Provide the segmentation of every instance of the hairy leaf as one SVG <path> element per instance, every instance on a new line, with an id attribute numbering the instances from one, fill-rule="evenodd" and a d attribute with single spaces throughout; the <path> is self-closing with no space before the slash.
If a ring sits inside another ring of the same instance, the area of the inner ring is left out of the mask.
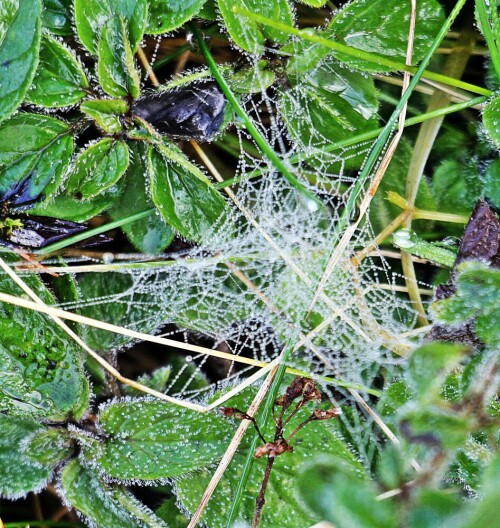
<path id="1" fill-rule="evenodd" d="M 223 418 L 210 414 L 202 414 L 160 401 L 141 399 L 111 404 L 99 413 L 99 430 L 106 437 L 96 461 L 100 468 L 108 477 L 123 481 L 136 480 L 153 481 L 177 476 L 206 467 L 217 461 L 223 453 L 232 428 Z"/>
<path id="2" fill-rule="evenodd" d="M 75 104 L 85 97 L 88 83 L 85 73 L 72 51 L 46 33 L 42 39 L 39 65 L 31 88 L 27 95 L 27 100 L 32 103 L 43 107 L 56 108 Z"/>
<path id="3" fill-rule="evenodd" d="M 151 185 L 151 197 L 159 211 L 166 221 L 182 235 L 188 239 L 199 242 L 215 227 L 222 224 L 225 216 L 225 203 L 219 192 L 215 190 L 211 183 L 197 171 L 189 171 L 190 166 L 189 161 L 183 165 L 172 159 L 167 159 L 156 150 L 152 149 L 149 154 L 149 174 Z"/>
<path id="4" fill-rule="evenodd" d="M 233 7 L 237 6 L 259 14 L 264 16 L 271 17 L 278 22 L 293 26 L 293 15 L 289 4 L 287 0 L 276 0 L 271 3 L 264 0 L 218 0 L 218 6 L 228 32 L 232 40 L 242 49 L 254 53 L 259 53 L 263 51 L 266 39 L 279 43 L 284 43 L 288 39 L 288 35 L 280 31 L 269 26 L 261 25 L 233 12 Z"/>
<path id="5" fill-rule="evenodd" d="M 67 191 L 74 194 L 78 193 L 82 199 L 91 199 L 102 193 L 117 182 L 126 171 L 129 163 L 129 151 L 127 145 L 124 141 L 116 140 L 109 138 L 105 138 L 94 144 L 79 154 L 75 162 L 75 166 L 68 180 L 67 187 Z"/>
<path id="6" fill-rule="evenodd" d="M 46 431 L 45 427 L 35 420 L 18 418 L 0 414 L 0 496 L 12 499 L 16 499 L 25 495 L 31 491 L 40 491 L 51 479 L 54 467 L 54 463 L 41 463 L 27 456 L 23 448 L 31 438 Z"/>
<path id="7" fill-rule="evenodd" d="M 0 374 L 0 411 L 21 416 L 35 416 L 57 421 L 80 416 L 86 411 L 88 400 L 88 383 L 83 372 L 80 352 L 70 337 L 58 326 L 43 314 L 2 303 L 0 307 L 0 363 L 2 367 Z M 54 304 L 55 300 L 37 277 L 31 276 L 23 279 L 47 304 Z M 4 274 L 0 279 L 0 291 L 18 296 L 23 292 Z"/>
<path id="8" fill-rule="evenodd" d="M 356 0 L 346 5 L 332 21 L 330 25 L 335 40 L 354 48 L 394 59 L 404 64 L 406 56 L 410 21 L 411 5 L 410 0 L 402 0 L 395 3 L 384 0 Z M 417 23 L 414 35 L 413 64 L 417 64 L 422 58 L 444 22 L 443 9 L 436 0 L 420 0 L 417 4 Z M 368 71 L 392 71 L 387 67 L 334 51 L 335 56 L 340 60 L 357 69 Z"/>
<path id="9" fill-rule="evenodd" d="M 0 7 L 0 122 L 10 116 L 20 104 L 30 86 L 37 68 L 41 34 L 41 0 L 2 0 Z"/>
<path id="10" fill-rule="evenodd" d="M 93 470 L 85 467 L 77 460 L 73 460 L 63 470 L 60 481 L 62 491 L 66 499 L 78 510 L 97 528 L 103 528 L 133 526 L 139 528 L 166 528 L 167 525 L 123 487 L 104 483 Z"/>
<path id="11" fill-rule="evenodd" d="M 155 35 L 168 32 L 177 28 L 194 17 L 202 8 L 206 0 L 150 0 L 150 10 L 146 33 Z"/>
<path id="12" fill-rule="evenodd" d="M 125 21 L 125 31 L 124 35 L 134 52 L 137 50 L 138 45 L 142 39 L 145 27 L 147 15 L 147 4 L 146 0 L 74 0 L 75 20 L 79 39 L 88 51 L 97 56 L 99 39 L 101 38 L 103 28 L 112 19 L 119 20 L 122 16 Z"/>
<path id="13" fill-rule="evenodd" d="M 19 113 L 0 126 L 0 194 L 4 195 L 18 186 L 17 199 L 10 198 L 11 202 L 22 204 L 35 200 L 43 193 L 47 198 L 55 193 L 61 184 L 73 151 L 73 140 L 70 129 L 67 124 L 57 119 L 37 114 Z"/>
<path id="14" fill-rule="evenodd" d="M 107 24 L 103 27 L 98 49 L 98 71 L 99 81 L 104 91 L 114 97 L 127 97 L 138 98 L 140 91 L 140 84 L 139 75 L 134 63 L 133 52 L 127 36 L 125 21 L 124 17 L 114 17 L 109 20 Z"/>
<path id="15" fill-rule="evenodd" d="M 102 99 L 96 100 L 87 101 L 80 105 L 80 110 L 94 119 L 99 127 L 105 132 L 111 134 L 119 134 L 122 130 L 122 125 L 120 117 L 128 111 L 128 104 L 122 99 Z"/>

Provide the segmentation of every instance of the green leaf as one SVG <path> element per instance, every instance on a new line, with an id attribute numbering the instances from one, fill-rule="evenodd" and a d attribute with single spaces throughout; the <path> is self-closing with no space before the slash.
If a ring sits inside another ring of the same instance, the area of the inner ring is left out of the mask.
<path id="1" fill-rule="evenodd" d="M 127 36 L 125 21 L 123 17 L 116 17 L 109 20 L 107 24 L 103 27 L 98 49 L 98 73 L 99 81 L 103 89 L 110 95 L 116 97 L 128 97 L 137 98 L 140 93 L 140 82 L 139 75 L 134 63 L 134 59 L 132 49 Z"/>
<path id="2" fill-rule="evenodd" d="M 302 473 L 300 481 L 300 491 L 307 505 L 321 518 L 333 523 L 339 528 L 389 528 L 397 526 L 393 504 L 388 501 L 377 501 L 378 490 L 367 475 L 341 460 L 336 457 L 324 457 L 306 468 Z"/>
<path id="3" fill-rule="evenodd" d="M 196 16 L 203 6 L 206 0 L 150 0 L 150 10 L 146 33 L 155 35 L 168 32 L 179 27 Z"/>
<path id="4" fill-rule="evenodd" d="M 267 61 L 262 60 L 258 62 L 256 68 L 241 69 L 229 75 L 227 80 L 232 90 L 237 93 L 259 93 L 269 88 L 275 81 L 276 76 L 272 70 L 268 68 L 269 65 Z"/>
<path id="5" fill-rule="evenodd" d="M 38 62 L 41 32 L 41 0 L 2 0 L 0 7 L 0 122 L 10 116 L 23 100 L 35 74 Z"/>
<path id="6" fill-rule="evenodd" d="M 61 475 L 60 483 L 66 499 L 89 520 L 92 525 L 98 528 L 123 527 L 127 526 L 137 528 L 165 528 L 167 525 L 123 487 L 104 483 L 93 470 L 85 467 L 77 460 L 72 460 L 64 469 Z"/>
<path id="7" fill-rule="evenodd" d="M 69 336 L 47 316 L 43 314 L 2 303 L 0 307 L 0 363 L 2 367 L 0 374 L 0 411 L 23 416 L 35 416 L 54 421 L 66 420 L 74 415 L 77 419 L 85 412 L 88 401 L 88 383 L 83 371 L 80 351 Z M 49 305 L 55 304 L 55 300 L 37 276 L 29 276 L 23 280 Z M 20 288 L 14 285 L 11 279 L 5 275 L 0 275 L 0 291 L 18 296 L 24 295 Z"/>
<path id="8" fill-rule="evenodd" d="M 364 76 L 341 67 L 335 59 L 330 57 L 308 73 L 296 79 L 298 83 L 293 89 L 283 92 L 280 98 L 280 109 L 288 129 L 295 139 L 307 148 L 314 147 L 320 149 L 327 145 L 376 128 L 378 102 L 373 79 Z"/>
<path id="9" fill-rule="evenodd" d="M 387 2 L 387 0 L 356 0 L 346 5 L 332 21 L 330 25 L 334 39 L 338 42 L 360 50 L 395 59 L 402 63 L 406 60 L 411 8 L 411 0 L 403 0 L 396 2 Z M 443 9 L 436 0 L 420 0 L 417 4 L 416 18 L 418 22 L 415 29 L 412 61 L 415 65 L 422 59 L 434 38 L 440 29 L 444 21 Z M 337 52 L 333 52 L 338 59 L 357 69 L 368 71 L 391 71 L 390 68 Z"/>
<path id="10" fill-rule="evenodd" d="M 46 197 L 51 196 L 60 186 L 69 163 L 73 152 L 73 140 L 69 126 L 57 119 L 37 114 L 19 113 L 0 126 L 0 193 L 4 193 L 28 178 L 30 182 L 25 194 L 27 201 L 35 199 L 43 192 Z"/>
<path id="11" fill-rule="evenodd" d="M 145 399 L 113 403 L 99 413 L 99 428 L 105 439 L 95 461 L 108 477 L 122 481 L 138 480 L 153 481 L 174 477 L 200 469 L 217 462 L 225 450 L 225 444 L 230 437 L 231 425 L 221 417 L 211 414 L 203 414 L 163 402 Z"/>
<path id="12" fill-rule="evenodd" d="M 71 9 L 73 5 L 73 0 L 43 0 L 43 4 L 42 21 L 43 27 L 51 31 L 51 33 L 62 36 L 68 36 L 73 35 L 72 20 L 72 16 Z"/>
<path id="13" fill-rule="evenodd" d="M 486 170 L 483 176 L 484 188 L 484 194 L 491 202 L 495 208 L 500 209 L 500 160 L 497 159 L 490 164 Z M 473 204 L 470 205 L 469 211 L 473 208 Z"/>
<path id="14" fill-rule="evenodd" d="M 242 49 L 256 54 L 261 53 L 264 49 L 265 41 L 268 39 L 274 42 L 282 44 L 288 40 L 288 35 L 274 28 L 265 25 L 261 25 L 233 12 L 233 7 L 237 6 L 266 17 L 270 17 L 279 22 L 288 25 L 293 25 L 293 15 L 289 4 L 287 0 L 275 0 L 271 3 L 264 0 L 218 0 L 219 9 L 230 37 Z"/>
<path id="15" fill-rule="evenodd" d="M 92 303 L 85 305 L 78 310 L 80 314 L 90 317 L 97 318 L 110 323 L 133 328 L 138 331 L 149 332 L 153 330 L 163 322 L 164 317 L 151 294 L 139 292 L 132 275 L 126 274 L 109 272 L 109 273 L 95 273 L 79 274 L 78 279 L 78 285 L 82 299 L 99 299 L 110 296 L 113 300 L 109 302 Z M 130 337 L 101 330 L 91 327 L 85 327 L 82 331 L 84 339 L 91 348 L 102 351 L 112 350 L 121 347 L 130 342 Z M 148 281 L 154 280 L 154 277 L 149 279 L 142 279 L 141 289 L 145 287 L 147 292 Z M 116 298 L 120 299 L 120 302 L 116 302 Z"/>
<path id="16" fill-rule="evenodd" d="M 327 0 L 299 0 L 300 2 L 301 3 L 309 6 L 315 8 L 319 8 L 325 5 Z"/>
<path id="17" fill-rule="evenodd" d="M 34 420 L 8 416 L 0 413 L 0 496 L 13 500 L 24 496 L 31 491 L 37 492 L 44 488 L 53 475 L 54 464 L 48 463 L 40 463 L 28 457 L 24 452 L 23 446 L 35 435 L 42 433 L 47 430 L 44 426 Z"/>
<path id="18" fill-rule="evenodd" d="M 319 62 L 331 53 L 331 49 L 314 42 L 303 39 L 294 39 L 281 48 L 281 52 L 289 57 L 286 67 L 287 74 L 294 82 L 298 81 L 300 75 L 318 66 Z M 331 38 L 331 30 L 321 30 L 314 28 L 303 29 L 310 34 L 323 38 Z"/>
<path id="19" fill-rule="evenodd" d="M 444 380 L 451 370 L 458 365 L 467 350 L 467 347 L 446 343 L 437 342 L 430 344 L 421 346 L 413 352 L 409 359 L 407 372 L 411 383 L 414 389 L 419 396 L 428 400 L 434 399 L 439 393 Z"/>
<path id="20" fill-rule="evenodd" d="M 483 122 L 485 129 L 493 143 L 498 149 L 500 146 L 500 97 L 496 97 L 487 102 L 483 112 Z"/>
<path id="21" fill-rule="evenodd" d="M 29 102 L 43 107 L 56 108 L 72 105 L 78 102 L 87 95 L 88 82 L 82 67 L 72 51 L 55 39 L 46 34 L 42 38 L 40 53 L 40 60 L 37 71 L 30 90 L 26 98 Z"/>
<path id="22" fill-rule="evenodd" d="M 163 218 L 183 236 L 188 239 L 200 243 L 213 229 L 222 225 L 225 219 L 226 207 L 225 202 L 219 193 L 208 180 L 198 171 L 189 171 L 190 166 L 189 161 L 183 165 L 172 159 L 167 159 L 153 148 L 148 155 L 151 192 L 151 197 Z"/>
<path id="23" fill-rule="evenodd" d="M 112 19 L 118 20 L 122 17 L 126 20 L 125 28 L 126 41 L 130 43 L 131 48 L 135 52 L 143 37 L 147 16 L 147 4 L 146 0 L 75 0 L 74 7 L 76 27 L 80 41 L 91 54 L 97 55 L 98 47 L 98 43 L 105 25 Z"/>
<path id="24" fill-rule="evenodd" d="M 84 200 L 91 199 L 102 193 L 115 184 L 122 176 L 128 168 L 129 160 L 129 151 L 127 145 L 124 141 L 106 138 L 95 143 L 79 154 L 76 159 L 74 169 L 70 175 L 66 186 L 69 193 L 78 194 Z"/>
<path id="25" fill-rule="evenodd" d="M 84 102 L 80 106 L 80 110 L 94 119 L 99 127 L 105 132 L 111 134 L 117 134 L 121 133 L 123 128 L 120 117 L 127 113 L 129 109 L 127 102 L 121 99 L 102 99 L 100 100 L 93 100 Z"/>
<path id="26" fill-rule="evenodd" d="M 149 150 L 140 144 L 136 146 L 131 143 L 132 155 L 132 162 L 128 170 L 123 194 L 116 202 L 110 213 L 114 221 L 155 207 L 146 192 L 145 174 Z M 147 254 L 158 254 L 170 245 L 175 235 L 173 230 L 157 213 L 153 212 L 147 218 L 124 225 L 122 229 L 135 247 L 140 251 Z M 134 197 L 133 201 L 129 197 Z"/>

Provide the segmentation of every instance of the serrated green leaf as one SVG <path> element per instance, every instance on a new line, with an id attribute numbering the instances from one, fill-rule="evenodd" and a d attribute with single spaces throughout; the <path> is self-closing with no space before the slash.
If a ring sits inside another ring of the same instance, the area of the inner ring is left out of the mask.
<path id="1" fill-rule="evenodd" d="M 79 417 L 85 412 L 88 402 L 88 383 L 82 368 L 81 353 L 68 335 L 45 315 L 3 303 L 0 306 L 0 363 L 2 367 L 0 374 L 0 411 L 21 416 L 35 416 L 56 421 L 65 420 L 73 416 Z M 30 276 L 23 280 L 48 304 L 53 305 L 56 301 L 38 277 Z M 18 296 L 23 292 L 5 275 L 0 275 L 0 291 Z"/>
<path id="2" fill-rule="evenodd" d="M 483 175 L 484 191 L 484 196 L 490 200 L 494 207 L 500 210 L 500 160 L 497 159 L 490 164 Z M 470 204 L 469 210 L 473 209 L 473 204 Z"/>
<path id="3" fill-rule="evenodd" d="M 338 422 L 329 420 L 307 424 L 291 441 L 294 450 L 276 458 L 271 473 L 261 525 L 270 527 L 293 528 L 312 525 L 321 520 L 320 516 L 306 507 L 298 492 L 302 479 L 301 469 L 313 455 L 319 456 L 332 452 L 336 453 L 346 469 L 363 472 L 362 466 L 348 448 L 339 431 Z M 212 528 L 227 527 L 227 518 L 239 483 L 251 440 L 251 435 L 247 434 L 244 438 L 209 503 L 201 520 Z M 194 512 L 213 474 L 213 470 L 205 470 L 176 480 L 177 495 L 183 507 L 189 511 Z M 245 523 L 251 522 L 255 508 L 255 503 L 262 481 L 267 459 L 263 458 L 254 460 L 251 480 L 243 494 L 240 504 L 238 521 Z M 311 409 L 305 409 L 296 415 L 287 427 L 290 432 L 309 416 Z M 240 394 L 228 403 L 243 409 L 248 408 L 248 395 Z M 266 438 L 272 438 L 274 428 L 271 423 L 267 430 L 263 432 Z"/>
<path id="4" fill-rule="evenodd" d="M 483 112 L 483 122 L 486 132 L 497 148 L 500 147 L 500 97 L 496 97 L 490 100 L 486 105 Z"/>
<path id="5" fill-rule="evenodd" d="M 0 413 L 0 496 L 11 499 L 17 499 L 32 491 L 36 492 L 42 489 L 52 477 L 54 464 L 40 464 L 26 456 L 23 452 L 24 443 L 34 435 L 41 433 L 46 430 L 44 426 L 33 420 L 7 416 Z"/>
<path id="6" fill-rule="evenodd" d="M 99 81 L 104 91 L 114 97 L 128 97 L 137 98 L 140 93 L 140 80 L 138 72 L 134 63 L 134 59 L 131 46 L 127 37 L 126 27 L 124 18 L 120 17 L 116 17 L 109 20 L 107 24 L 103 27 L 98 48 L 98 73 Z"/>
<path id="7" fill-rule="evenodd" d="M 94 119 L 99 127 L 105 132 L 111 134 L 118 134 L 122 132 L 122 123 L 120 117 L 128 112 L 129 108 L 127 102 L 121 99 L 102 99 L 100 100 L 93 100 L 84 102 L 80 106 L 80 110 Z"/>
<path id="8" fill-rule="evenodd" d="M 123 195 L 116 202 L 110 213 L 114 221 L 155 207 L 146 192 L 145 174 L 147 170 L 148 150 L 145 146 L 131 144 L 132 154 L 132 162 L 127 172 Z M 176 232 L 158 215 L 154 211 L 149 217 L 121 226 L 128 238 L 137 249 L 147 254 L 158 254 L 171 244 Z M 134 197 L 133 201 L 129 197 Z"/>
<path id="9" fill-rule="evenodd" d="M 29 187 L 26 191 L 26 201 L 35 199 L 43 192 L 44 196 L 49 197 L 60 187 L 73 152 L 73 140 L 69 126 L 57 119 L 46 116 L 34 114 L 19 113 L 0 126 L 0 194 L 4 193 L 29 177 Z"/>
<path id="10" fill-rule="evenodd" d="M 85 467 L 77 460 L 73 460 L 63 470 L 60 481 L 65 498 L 78 510 L 97 528 L 123 527 L 128 526 L 138 528 L 166 528 L 166 524 L 144 505 L 139 502 L 130 492 L 119 486 L 104 483 L 93 470 Z"/>
<path id="11" fill-rule="evenodd" d="M 196 16 L 203 6 L 206 0 L 150 0 L 150 10 L 146 33 L 155 35 L 168 32 L 179 27 Z"/>
<path id="12" fill-rule="evenodd" d="M 10 116 L 23 100 L 35 74 L 37 68 L 41 34 L 41 0 L 3 0 L 0 6 L 0 122 Z"/>
<path id="13" fill-rule="evenodd" d="M 375 87 L 372 79 L 341 67 L 334 58 L 329 58 L 311 71 L 297 79 L 298 83 L 294 88 L 283 93 L 280 98 L 280 110 L 290 133 L 295 139 L 307 148 L 315 147 L 320 148 L 328 144 L 337 142 L 357 134 L 376 128 L 378 102 Z"/>
<path id="14" fill-rule="evenodd" d="M 78 194 L 84 200 L 92 199 L 101 194 L 115 184 L 122 176 L 128 168 L 129 160 L 129 151 L 127 145 L 124 141 L 105 138 L 92 145 L 78 155 L 75 162 L 74 168 L 69 177 L 66 188 L 68 193 L 73 194 Z"/>
<path id="15" fill-rule="evenodd" d="M 403 228 L 395 232 L 392 237 L 392 242 L 395 247 L 399 248 L 419 257 L 424 258 L 448 268 L 452 268 L 458 255 L 453 249 L 449 249 L 438 243 L 430 243 L 422 239 L 412 229 Z"/>
<path id="16" fill-rule="evenodd" d="M 71 9 L 73 5 L 73 0 L 43 0 L 43 4 L 42 21 L 43 27 L 51 31 L 51 33 L 62 36 L 69 36 L 73 34 Z"/>
<path id="17" fill-rule="evenodd" d="M 230 424 L 222 418 L 211 414 L 203 414 L 163 402 L 143 399 L 113 403 L 99 413 L 99 429 L 105 437 L 101 452 L 97 455 L 96 462 L 101 470 L 110 478 L 126 481 L 133 480 L 153 481 L 174 477 L 203 468 L 216 462 L 223 455 L 232 428 Z"/>
<path id="18" fill-rule="evenodd" d="M 242 49 L 257 54 L 263 51 L 266 38 L 277 43 L 284 43 L 288 39 L 288 35 L 274 28 L 265 25 L 261 25 L 233 12 L 233 7 L 237 6 L 266 17 L 271 17 L 278 22 L 289 25 L 293 25 L 293 15 L 289 4 L 287 0 L 275 0 L 271 3 L 264 0 L 218 0 L 219 9 L 224 21 L 227 30 L 232 40 Z"/>
<path id="19" fill-rule="evenodd" d="M 105 274 L 101 273 L 79 274 L 78 279 L 78 287 L 83 299 L 89 299 L 116 296 L 120 298 L 120 302 L 113 302 L 85 305 L 77 311 L 83 315 L 90 317 L 95 317 L 107 322 L 127 327 L 132 327 L 138 331 L 149 332 L 153 330 L 163 322 L 163 316 L 157 303 L 146 293 L 140 293 L 135 286 L 133 276 L 126 274 L 109 272 Z M 129 337 L 116 334 L 90 327 L 86 327 L 82 332 L 85 340 L 92 348 L 103 351 L 116 349 L 130 342 Z M 146 286 L 154 277 L 150 279 L 144 279 L 142 286 Z"/>
<path id="20" fill-rule="evenodd" d="M 149 154 L 149 173 L 151 189 L 151 197 L 158 210 L 166 221 L 183 236 L 190 240 L 201 242 L 208 233 L 218 226 L 221 226 L 225 218 L 226 206 L 225 202 L 219 193 L 206 178 L 200 178 L 197 173 L 190 172 L 183 166 L 172 159 L 166 159 L 157 150 L 152 149 Z"/>
<path id="21" fill-rule="evenodd" d="M 374 484 L 367 475 L 335 457 L 325 457 L 319 459 L 317 463 L 310 465 L 303 471 L 300 481 L 300 489 L 302 496 L 306 503 L 320 518 L 332 522 L 339 528 L 388 528 L 397 526 L 394 505 L 388 501 L 376 501 L 378 491 Z"/>
<path id="22" fill-rule="evenodd" d="M 447 343 L 441 343 L 438 342 L 426 345 L 420 347 L 413 352 L 409 359 L 407 372 L 411 383 L 415 391 L 421 398 L 432 399 L 438 395 L 445 378 L 454 367 L 459 363 L 467 349 L 466 347 Z"/>
<path id="23" fill-rule="evenodd" d="M 44 34 L 42 38 L 38 68 L 31 87 L 26 97 L 27 101 L 43 107 L 56 108 L 72 105 L 83 99 L 87 94 L 88 82 L 82 67 L 71 50 L 47 34 Z"/>
<path id="24" fill-rule="evenodd" d="M 387 0 L 356 0 L 346 5 L 332 21 L 329 26 L 336 41 L 354 48 L 392 58 L 404 63 L 406 58 L 411 8 L 411 0 L 403 0 L 396 2 L 387 2 Z M 416 17 L 418 21 L 414 35 L 414 42 L 412 60 L 416 65 L 422 58 L 440 29 L 444 21 L 443 9 L 436 0 L 422 0 L 417 3 L 417 10 Z M 350 56 L 337 51 L 333 52 L 338 59 L 357 69 L 368 71 L 391 71 L 390 68 Z"/>
<path id="25" fill-rule="evenodd" d="M 98 44 L 104 27 L 110 20 L 123 18 L 126 22 L 125 26 L 126 28 L 125 35 L 134 53 L 143 37 L 147 16 L 147 2 L 144 0 L 75 0 L 74 6 L 75 20 L 79 38 L 82 43 L 91 54 L 97 55 L 98 49 Z"/>

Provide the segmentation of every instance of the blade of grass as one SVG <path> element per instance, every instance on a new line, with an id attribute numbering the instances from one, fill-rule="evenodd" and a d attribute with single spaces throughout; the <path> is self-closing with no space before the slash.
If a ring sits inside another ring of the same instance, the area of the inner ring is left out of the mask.
<path id="1" fill-rule="evenodd" d="M 478 21 L 482 30 L 490 54 L 491 60 L 497 76 L 500 80 L 500 53 L 490 23 L 490 19 L 485 0 L 476 0 L 476 6 L 478 18 Z M 492 23 L 498 27 L 499 23 L 496 3 L 489 1 L 489 7 Z"/>
<path id="2" fill-rule="evenodd" d="M 155 209 L 152 208 L 145 211 L 140 212 L 118 220 L 110 222 L 101 226 L 86 231 L 49 245 L 41 249 L 36 251 L 36 255 L 46 255 L 57 251 L 105 232 L 127 224 L 147 217 L 155 213 Z"/>

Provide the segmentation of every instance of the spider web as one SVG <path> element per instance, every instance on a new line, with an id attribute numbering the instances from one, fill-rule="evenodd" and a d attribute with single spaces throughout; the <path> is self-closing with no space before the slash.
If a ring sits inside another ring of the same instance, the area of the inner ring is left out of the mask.
<path id="1" fill-rule="evenodd" d="M 306 316 L 327 262 L 336 228 L 348 200 L 358 173 L 348 168 L 353 159 L 368 155 L 372 142 L 365 142 L 329 152 L 323 147 L 329 139 L 314 135 L 305 143 L 290 134 L 282 115 L 277 88 L 266 88 L 256 57 L 246 57 L 253 69 L 253 81 L 262 91 L 244 97 L 245 108 L 266 140 L 287 164 L 291 172 L 326 205 L 321 207 L 292 186 L 264 156 L 254 156 L 246 146 L 251 143 L 259 150 L 251 136 L 241 126 L 236 129 L 240 150 L 235 177 L 238 183 L 231 188 L 234 195 L 226 197 L 232 210 L 222 225 L 216 226 L 199 246 L 169 255 L 169 262 L 130 270 L 125 264 L 120 272 L 129 279 L 122 290 L 60 304 L 64 308 L 75 312 L 97 305 L 104 315 L 118 305 L 125 307 L 122 323 L 137 331 L 148 328 L 157 333 L 167 328 L 163 335 L 189 340 L 200 335 L 215 348 L 226 350 L 237 357 L 243 355 L 261 362 L 271 362 L 287 345 L 295 348 L 288 365 L 316 376 L 329 376 L 347 383 L 370 387 L 381 366 L 389 368 L 398 360 L 393 350 L 410 345 L 401 335 L 413 327 L 417 315 L 406 297 L 391 288 L 401 280 L 380 252 L 373 252 L 356 267 L 351 260 L 352 255 L 373 240 L 374 234 L 367 216 L 356 231 L 342 259 L 330 277 L 311 314 Z M 315 127 L 303 101 L 304 92 L 299 84 L 287 94 L 301 115 L 300 125 L 311 130 Z M 188 399 L 204 399 L 203 390 L 191 386 L 196 376 L 194 372 L 173 395 Z M 188 354 L 185 365 L 173 374 L 167 392 L 175 386 L 189 363 L 201 370 L 208 357 Z M 253 367 L 241 367 L 236 360 L 227 370 L 225 384 L 231 387 Z M 125 323 L 129 313 L 140 313 Z"/>

